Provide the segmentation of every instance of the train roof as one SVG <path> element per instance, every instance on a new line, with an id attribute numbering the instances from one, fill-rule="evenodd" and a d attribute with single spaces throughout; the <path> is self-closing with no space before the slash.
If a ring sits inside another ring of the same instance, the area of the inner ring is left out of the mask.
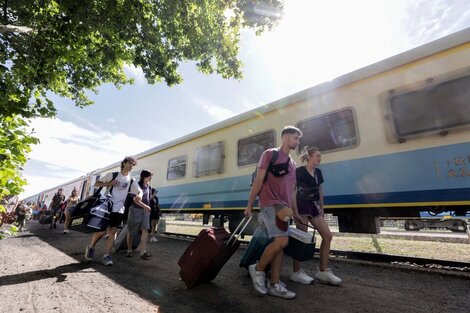
<path id="1" fill-rule="evenodd" d="M 224 128 L 250 119 L 258 117 L 263 114 L 312 97 L 376 75 L 449 49 L 470 42 L 470 27 L 409 50 L 338 77 L 334 79 L 303 90 L 240 114 L 176 139 L 147 150 L 133 156 L 138 159 L 179 144 L 186 142 L 204 135 Z M 120 161 L 92 172 L 100 172 L 105 171 L 120 165 Z"/>

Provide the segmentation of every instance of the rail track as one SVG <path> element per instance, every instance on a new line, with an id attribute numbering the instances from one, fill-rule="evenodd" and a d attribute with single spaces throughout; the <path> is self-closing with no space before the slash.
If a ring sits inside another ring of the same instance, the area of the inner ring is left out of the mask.
<path id="1" fill-rule="evenodd" d="M 440 271 L 449 271 L 461 273 L 470 273 L 470 262 L 463 262 L 444 260 L 425 258 L 411 257 L 385 254 L 381 253 L 356 252 L 352 251 L 331 250 L 330 253 L 335 259 L 341 260 L 364 261 L 379 264 L 386 264 L 412 268 L 413 269 L 424 269 Z M 167 232 L 165 232 L 160 235 L 177 239 L 192 241 L 196 238 L 196 235 Z M 246 240 L 240 240 L 242 249 L 245 249 L 249 242 Z M 318 253 L 318 248 L 316 254 Z"/>

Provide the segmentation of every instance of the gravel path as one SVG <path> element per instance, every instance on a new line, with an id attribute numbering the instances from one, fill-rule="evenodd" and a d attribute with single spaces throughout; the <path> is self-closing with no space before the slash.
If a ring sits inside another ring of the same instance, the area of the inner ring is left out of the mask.
<path id="1" fill-rule="evenodd" d="M 427 312 L 470 312 L 470 279 L 450 275 L 434 274 L 421 271 L 414 271 L 335 260 L 330 264 L 333 271 L 344 280 L 343 286 L 337 287 L 316 284 L 304 286 L 287 281 L 292 261 L 287 257 L 281 279 L 287 283 L 289 288 L 297 293 L 297 299 L 289 301 L 255 294 L 246 271 L 237 266 L 244 250 L 238 250 L 213 282 L 186 290 L 183 283 L 179 282 L 177 260 L 190 242 L 160 237 L 159 242 L 149 244 L 152 260 L 145 261 L 138 258 L 127 258 L 122 254 L 114 254 L 115 266 L 106 267 L 97 262 L 89 264 L 81 263 L 83 251 L 90 235 L 73 232 L 62 236 L 61 227 L 53 231 L 35 222 L 28 222 L 29 231 L 18 237 L 0 240 L 0 312 L 206 312 L 300 312 L 309 311 L 326 313 L 331 312 Z M 313 273 L 318 263 L 314 261 L 303 264 L 306 273 Z M 103 243 L 99 243 L 96 256 L 101 257 L 103 252 Z"/>

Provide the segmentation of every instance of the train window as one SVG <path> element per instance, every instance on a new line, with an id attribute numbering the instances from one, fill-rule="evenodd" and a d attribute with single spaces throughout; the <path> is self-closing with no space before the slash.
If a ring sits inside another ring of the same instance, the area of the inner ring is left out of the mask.
<path id="1" fill-rule="evenodd" d="M 172 180 L 176 179 L 183 178 L 186 176 L 187 161 L 187 156 L 183 156 L 175 158 L 169 160 L 168 162 L 167 175 L 167 180 Z"/>
<path id="2" fill-rule="evenodd" d="M 222 173 L 224 169 L 224 142 L 221 141 L 219 142 L 203 146 L 196 149 L 196 158 L 194 164 L 194 176 L 197 177 L 219 173 Z"/>
<path id="3" fill-rule="evenodd" d="M 396 135 L 401 138 L 405 138 L 411 136 L 428 132 L 439 131 L 462 126 L 470 125 L 470 76 L 465 76 L 438 84 L 431 88 L 427 88 L 390 97 L 390 108 Z"/>
<path id="4" fill-rule="evenodd" d="M 306 146 L 316 146 L 323 152 L 353 147 L 358 144 L 358 139 L 357 135 L 355 117 L 352 109 L 348 108 L 321 116 L 302 121 L 295 125 L 304 133 L 300 140 L 299 151 L 301 151 Z"/>
<path id="5" fill-rule="evenodd" d="M 241 166 L 258 163 L 262 153 L 266 150 L 275 146 L 275 132 L 271 130 L 266 132 L 242 139 L 238 140 L 238 166 Z"/>

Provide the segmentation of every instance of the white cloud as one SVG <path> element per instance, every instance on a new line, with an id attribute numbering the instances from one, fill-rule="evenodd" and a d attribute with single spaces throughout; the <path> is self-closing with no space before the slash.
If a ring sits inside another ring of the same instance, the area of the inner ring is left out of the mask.
<path id="1" fill-rule="evenodd" d="M 157 143 L 139 139 L 122 133 L 114 133 L 107 131 L 91 130 L 78 126 L 71 122 L 67 122 L 57 119 L 47 119 L 42 118 L 33 120 L 31 125 L 34 129 L 34 135 L 40 139 L 40 144 L 32 147 L 28 162 L 23 173 L 24 178 L 29 181 L 22 196 L 32 195 L 43 190 L 74 179 L 86 173 L 118 161 L 125 156 L 139 153 L 157 145 Z"/>
<path id="2" fill-rule="evenodd" d="M 147 81 L 143 72 L 142 68 L 131 65 L 125 64 L 124 67 L 124 71 L 125 75 L 129 78 L 134 78 L 136 84 L 147 84 Z"/>
<path id="3" fill-rule="evenodd" d="M 196 101 L 196 104 L 206 112 L 217 119 L 219 121 L 221 121 L 229 118 L 234 116 L 236 114 L 235 113 L 228 109 L 221 106 L 213 105 L 208 103 L 204 101 Z"/>

